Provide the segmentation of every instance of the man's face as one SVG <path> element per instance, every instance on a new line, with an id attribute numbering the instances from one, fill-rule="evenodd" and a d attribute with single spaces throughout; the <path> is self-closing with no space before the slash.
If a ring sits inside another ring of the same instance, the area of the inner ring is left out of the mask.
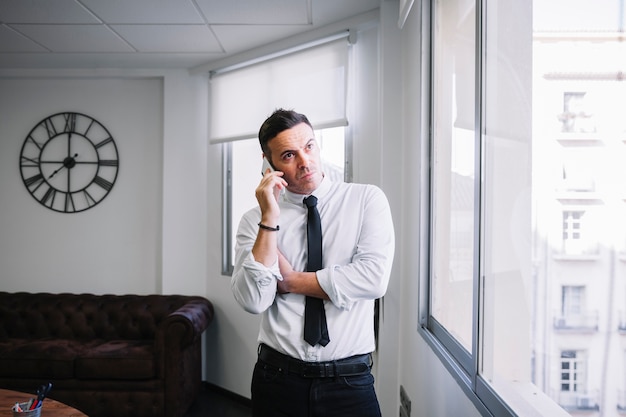
<path id="1" fill-rule="evenodd" d="M 288 183 L 287 189 L 294 193 L 306 195 L 315 190 L 322 181 L 323 175 L 321 164 L 320 151 L 312 129 L 305 123 L 301 123 L 291 128 L 283 131 L 275 137 L 268 141 L 267 145 L 270 150 L 272 163 L 275 169 L 284 173 L 283 177 Z"/>

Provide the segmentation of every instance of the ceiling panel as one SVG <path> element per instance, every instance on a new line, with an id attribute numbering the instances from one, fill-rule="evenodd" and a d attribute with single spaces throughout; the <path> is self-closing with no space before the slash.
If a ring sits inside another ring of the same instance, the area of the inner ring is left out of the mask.
<path id="1" fill-rule="evenodd" d="M 116 25 L 111 27 L 139 52 L 171 52 L 175 53 L 196 52 L 223 52 L 222 48 L 209 28 L 204 25 Z"/>
<path id="2" fill-rule="evenodd" d="M 316 0 L 312 2 L 312 13 L 314 21 L 335 21 L 347 18 L 355 15 L 355 10 L 359 10 L 362 12 L 373 10 L 379 7 L 380 0 Z"/>
<path id="3" fill-rule="evenodd" d="M 301 26 L 279 25 L 281 26 L 269 25 L 249 25 L 245 26 L 229 25 L 217 25 L 212 28 L 219 39 L 224 49 L 230 53 L 236 53 L 255 48 L 296 34 L 301 32 Z"/>
<path id="4" fill-rule="evenodd" d="M 203 18 L 194 5 L 190 0 L 181 1 L 163 0 L 80 0 L 84 5 L 101 19 L 104 23 L 113 24 L 202 24 L 206 23 Z"/>
<path id="5" fill-rule="evenodd" d="M 39 44 L 53 52 L 84 52 L 88 53 L 99 52 L 131 52 L 134 50 L 117 35 L 107 27 L 102 25 L 13 25 L 14 28 Z"/>
<path id="6" fill-rule="evenodd" d="M 188 68 L 195 67 L 333 23 L 377 8 L 381 0 L 0 0 L 0 68 L 97 68 L 101 67 L 140 68 L 156 67 L 173 68 Z"/>
<path id="7" fill-rule="evenodd" d="M 247 0 L 196 0 L 196 2 L 210 24 L 253 24 L 257 25 L 274 24 L 278 25 L 289 24 L 297 24 L 306 25 L 311 23 L 309 9 L 307 0 L 257 0 L 253 1 Z"/>
<path id="8" fill-rule="evenodd" d="M 43 1 L 27 0 L 0 0 L 0 22 L 5 23 L 12 23 L 33 24 L 37 23 L 54 24 L 80 24 L 99 23 L 98 19 L 94 16 L 77 2 L 73 0 L 47 0 Z"/>
<path id="9" fill-rule="evenodd" d="M 0 53 L 7 52 L 15 53 L 18 52 L 45 52 L 46 49 L 8 27 L 4 25 L 0 25 Z"/>

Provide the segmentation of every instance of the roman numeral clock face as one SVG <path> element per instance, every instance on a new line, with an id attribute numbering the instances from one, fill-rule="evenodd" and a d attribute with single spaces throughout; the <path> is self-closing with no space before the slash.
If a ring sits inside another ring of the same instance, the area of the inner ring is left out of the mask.
<path id="1" fill-rule="evenodd" d="M 100 203 L 110 192 L 116 181 L 119 165 L 118 151 L 112 136 L 104 126 L 93 118 L 79 113 L 66 112 L 56 114 L 46 118 L 36 125 L 26 137 L 21 150 L 20 161 L 21 176 L 28 191 L 42 205 L 57 212 L 70 213 L 82 212 Z"/>

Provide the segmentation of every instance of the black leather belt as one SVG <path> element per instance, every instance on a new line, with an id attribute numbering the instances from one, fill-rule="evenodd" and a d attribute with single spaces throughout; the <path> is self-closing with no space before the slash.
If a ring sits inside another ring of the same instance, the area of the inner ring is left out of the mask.
<path id="1" fill-rule="evenodd" d="M 308 362 L 293 358 L 283 354 L 263 344 L 259 345 L 259 360 L 277 368 L 282 372 L 286 372 L 298 375 L 305 378 L 320 378 L 362 375 L 370 372 L 372 361 L 371 354 L 358 355 L 347 358 L 334 361 L 322 362 Z"/>

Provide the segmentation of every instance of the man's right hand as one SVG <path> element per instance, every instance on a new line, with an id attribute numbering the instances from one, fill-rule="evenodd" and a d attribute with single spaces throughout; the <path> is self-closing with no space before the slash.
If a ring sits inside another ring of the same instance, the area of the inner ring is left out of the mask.
<path id="1" fill-rule="evenodd" d="M 278 200 L 281 190 L 287 186 L 287 182 L 282 177 L 284 172 L 278 171 L 272 171 L 268 168 L 255 191 L 255 195 L 261 211 L 262 217 L 262 223 L 273 227 L 278 224 L 280 213 L 280 209 L 278 205 Z"/>

